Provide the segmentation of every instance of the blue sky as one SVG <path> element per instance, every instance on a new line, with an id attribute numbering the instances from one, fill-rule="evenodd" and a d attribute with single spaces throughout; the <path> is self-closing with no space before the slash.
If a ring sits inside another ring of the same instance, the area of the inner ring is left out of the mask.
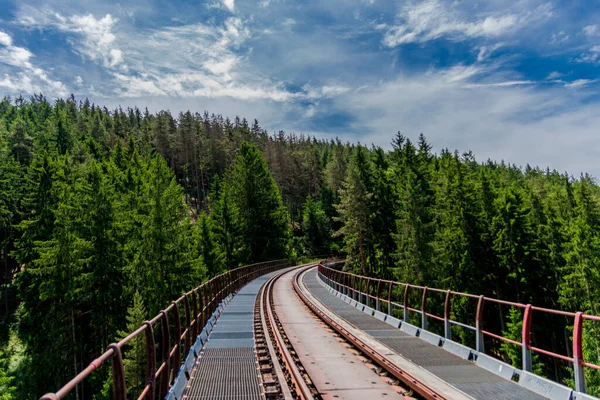
<path id="1" fill-rule="evenodd" d="M 15 95 L 42 92 L 51 99 L 73 93 L 109 107 L 137 105 L 155 111 L 166 108 L 175 113 L 188 109 L 257 118 L 268 131 L 284 130 L 387 147 L 397 130 L 414 139 L 422 131 L 438 151 L 443 148 L 473 150 L 478 160 L 492 159 L 554 168 L 578 176 L 582 170 L 600 176 L 597 151 L 600 147 L 600 8 L 595 0 L 548 1 L 526 0 L 449 1 L 439 0 L 405 1 L 363 0 L 294 1 L 286 0 L 129 1 L 122 3 L 85 0 L 0 0 L 0 94 Z"/>

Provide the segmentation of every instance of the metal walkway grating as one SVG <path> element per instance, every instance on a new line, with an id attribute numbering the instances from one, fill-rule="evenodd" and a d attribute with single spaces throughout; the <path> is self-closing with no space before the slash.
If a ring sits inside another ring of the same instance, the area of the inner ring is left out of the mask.
<path id="1" fill-rule="evenodd" d="M 332 294 L 317 281 L 316 269 L 304 275 L 304 282 L 309 291 L 333 312 L 357 328 L 371 335 L 377 340 L 412 362 L 422 367 L 463 392 L 476 399 L 483 400 L 545 400 L 546 398 L 526 389 L 518 384 L 504 379 L 479 367 L 472 363 L 418 338 L 407 334 L 355 308 Z"/>
<path id="2" fill-rule="evenodd" d="M 270 278 L 270 274 L 254 280 L 239 291 L 228 304 L 218 319 L 202 351 L 192 372 L 188 387 L 184 393 L 184 398 L 188 400 L 217 399 L 262 400 L 262 385 L 260 380 L 254 338 L 254 310 L 256 298 L 261 286 Z"/>
<path id="3" fill-rule="evenodd" d="M 197 365 L 193 372 L 189 387 L 185 394 L 189 400 L 212 399 L 261 399 L 260 382 L 257 371 L 255 351 L 253 347 L 247 348 L 237 347 L 239 348 L 215 349 L 206 349 L 200 357 Z"/>

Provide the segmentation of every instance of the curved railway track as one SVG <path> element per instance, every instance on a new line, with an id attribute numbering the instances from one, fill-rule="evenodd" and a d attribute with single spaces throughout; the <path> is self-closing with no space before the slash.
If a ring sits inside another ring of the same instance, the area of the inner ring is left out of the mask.
<path id="1" fill-rule="evenodd" d="M 321 399 L 321 396 L 311 380 L 289 340 L 275 311 L 273 299 L 273 288 L 277 280 L 288 271 L 279 271 L 264 284 L 259 293 L 256 300 L 254 325 L 256 346 L 259 360 L 261 375 L 266 397 L 270 399 L 297 399 L 302 400 Z"/>
<path id="2" fill-rule="evenodd" d="M 307 267 L 298 269 L 292 280 L 294 291 L 314 316 L 318 317 L 321 321 L 333 331 L 337 333 L 341 339 L 355 349 L 366 359 L 370 360 L 371 364 L 379 367 L 377 372 L 382 376 L 387 376 L 393 379 L 390 384 L 398 388 L 397 392 L 403 395 L 405 399 L 416 399 L 443 400 L 446 398 L 431 388 L 424 382 L 419 381 L 397 366 L 384 355 L 374 350 L 339 324 L 325 313 L 304 294 L 301 288 L 301 281 L 304 274 L 313 267 L 309 266 Z"/>

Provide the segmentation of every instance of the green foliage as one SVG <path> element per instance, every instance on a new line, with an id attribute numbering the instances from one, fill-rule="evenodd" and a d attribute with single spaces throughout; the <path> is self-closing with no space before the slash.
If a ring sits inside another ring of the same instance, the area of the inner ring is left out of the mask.
<path id="1" fill-rule="evenodd" d="M 522 330 L 523 326 L 522 311 L 514 307 L 510 307 L 508 315 L 507 327 L 502 336 L 521 343 L 522 337 Z M 507 362 L 517 368 L 522 368 L 522 347 L 506 342 L 502 342 L 500 349 L 504 354 L 507 359 Z M 542 375 L 543 371 L 541 364 L 539 362 L 539 358 L 536 354 L 532 354 L 532 369 L 534 374 Z"/>
<path id="2" fill-rule="evenodd" d="M 208 276 L 254 261 L 338 251 L 347 256 L 348 268 L 365 274 L 555 308 L 599 314 L 600 189 L 588 175 L 577 179 L 552 171 L 493 162 L 477 162 L 472 154 L 443 150 L 436 155 L 422 134 L 414 144 L 398 132 L 391 151 L 279 132 L 270 136 L 259 125 L 237 117 L 232 121 L 219 115 L 184 112 L 175 117 L 165 110 L 155 114 L 135 108 L 108 110 L 85 101 L 77 103 L 73 97 L 51 103 L 39 94 L 30 99 L 0 100 L 0 327 L 0 347 L 7 341 L 9 321 L 21 345 L 16 398 L 33 399 L 64 384 L 112 342 Z M 569 326 L 536 314 L 532 336 L 536 346 L 567 354 Z M 521 316 L 507 308 L 485 307 L 485 328 L 519 340 Z M 599 331 L 595 325 L 585 323 L 584 358 L 591 362 L 598 362 Z M 80 396 L 110 392 L 107 373 L 98 373 L 77 388 Z M 535 365 L 545 376 L 564 381 L 570 379 L 572 371 L 539 359 Z M 453 319 L 472 322 L 474 311 L 468 301 L 455 300 L 452 305 Z M 517 365 L 520 354 L 498 344 L 486 343 L 489 354 L 504 354 Z M 472 345 L 473 335 L 454 326 L 454 337 Z M 586 370 L 591 392 L 600 385 L 596 371 Z M 135 371 L 136 351 L 128 355 L 128 370 Z M 132 381 L 138 372 L 127 372 L 131 388 L 141 383 Z M 123 318 L 129 308 L 129 321 Z"/>
<path id="3" fill-rule="evenodd" d="M 223 183 L 224 191 L 229 191 L 229 200 L 237 211 L 237 221 L 244 236 L 247 257 L 243 262 L 254 262 L 285 257 L 288 245 L 289 232 L 287 211 L 283 205 L 280 193 L 263 157 L 256 146 L 243 142 L 235 161 L 227 171 Z"/>
<path id="4" fill-rule="evenodd" d="M 327 253 L 329 249 L 329 245 L 328 241 L 331 236 L 330 220 L 322 208 L 320 201 L 315 201 L 310 195 L 305 202 L 303 214 L 302 227 L 308 245 L 311 250 L 306 252 L 314 255 Z"/>
<path id="5" fill-rule="evenodd" d="M 125 369 L 128 394 L 140 393 L 145 383 L 146 349 L 146 342 L 144 333 L 133 338 L 129 343 L 129 349 L 125 351 L 123 359 Z M 137 290 L 133 297 L 133 302 L 127 311 L 127 318 L 126 330 L 117 332 L 121 339 L 125 338 L 132 332 L 138 329 L 148 317 L 143 302 L 143 298 Z"/>
<path id="6" fill-rule="evenodd" d="M 361 147 L 357 147 L 356 151 L 352 158 L 347 171 L 346 177 L 339 192 L 340 194 L 340 203 L 337 207 L 337 211 L 339 215 L 338 221 L 342 223 L 342 228 L 336 232 L 336 236 L 343 236 L 345 246 L 344 251 L 348 253 L 349 258 L 348 263 L 352 266 L 357 266 L 364 275 L 370 274 L 369 267 L 367 262 L 371 231 L 370 230 L 369 218 L 371 214 L 370 201 L 372 195 L 367 188 L 368 182 L 364 182 L 368 176 L 366 158 L 366 150 Z"/>
<path id="7" fill-rule="evenodd" d="M 3 353 L 0 351 L 0 400 L 11 400 L 16 399 L 15 394 L 14 377 L 8 376 L 7 373 L 7 369 L 6 360 Z"/>

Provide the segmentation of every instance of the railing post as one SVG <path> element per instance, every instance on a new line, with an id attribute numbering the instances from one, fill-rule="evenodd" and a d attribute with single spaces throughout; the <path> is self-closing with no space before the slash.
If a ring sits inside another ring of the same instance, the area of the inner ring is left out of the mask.
<path id="1" fill-rule="evenodd" d="M 532 308 L 531 304 L 527 304 L 525 308 L 523 319 L 522 328 L 522 368 L 524 371 L 531 372 L 532 370 L 532 356 L 530 346 L 531 342 L 530 340 L 531 326 Z"/>
<path id="2" fill-rule="evenodd" d="M 160 398 L 165 398 L 168 392 L 169 388 L 169 383 L 170 379 L 169 375 L 170 371 L 170 333 L 169 329 L 168 316 L 166 311 L 162 310 L 161 313 L 162 316 L 161 321 L 161 347 L 162 359 L 165 363 L 165 368 L 162 370 L 160 380 Z"/>
<path id="3" fill-rule="evenodd" d="M 170 382 L 171 386 L 174 382 L 178 373 L 181 361 L 181 332 L 180 317 L 177 303 L 172 302 L 174 315 L 174 337 L 175 351 L 173 356 L 172 365 L 172 377 Z"/>
<path id="4" fill-rule="evenodd" d="M 404 293 L 403 308 L 404 308 L 403 313 L 403 321 L 409 323 L 409 316 L 408 301 L 408 297 L 410 285 L 406 284 Z"/>
<path id="5" fill-rule="evenodd" d="M 194 323 L 192 332 L 193 340 L 194 341 L 195 341 L 200 332 L 201 327 L 199 327 L 198 312 L 198 293 L 196 288 L 192 292 L 192 296 L 193 302 L 192 300 L 193 319 Z"/>
<path id="6" fill-rule="evenodd" d="M 206 324 L 206 309 L 205 311 L 206 303 L 205 295 L 206 289 L 206 285 L 205 285 L 199 288 L 199 298 L 200 304 L 199 302 L 200 316 L 200 323 L 199 332 L 201 333 L 204 328 Z"/>
<path id="7" fill-rule="evenodd" d="M 191 326 L 190 307 L 187 292 L 184 297 L 184 305 L 185 313 L 186 327 L 185 344 L 185 348 L 183 353 L 184 355 L 188 353 L 191 347 Z"/>
<path id="8" fill-rule="evenodd" d="M 422 302 L 421 306 L 422 310 L 421 316 L 422 318 L 421 325 L 422 329 L 427 330 L 428 326 L 427 322 L 428 322 L 426 313 L 427 299 L 427 294 L 428 288 L 426 287 L 423 289 Z"/>
<path id="9" fill-rule="evenodd" d="M 392 281 L 389 282 L 388 293 L 388 305 L 387 314 L 391 316 L 392 314 L 392 289 L 393 291 Z"/>
<path id="10" fill-rule="evenodd" d="M 377 281 L 376 298 L 376 310 L 379 311 L 380 311 L 380 297 L 381 281 L 379 278 Z"/>
<path id="11" fill-rule="evenodd" d="M 146 400 L 154 400 L 156 389 L 156 350 L 152 325 L 149 321 L 145 321 L 143 325 L 146 326 L 145 332 L 146 346 L 146 383 L 150 389 L 146 398 Z"/>
<path id="12" fill-rule="evenodd" d="M 451 340 L 451 333 L 450 312 L 450 308 L 451 290 L 446 291 L 446 296 L 444 306 L 444 328 L 445 338 Z"/>
<path id="13" fill-rule="evenodd" d="M 482 328 L 483 322 L 482 320 L 483 316 L 484 296 L 480 295 L 479 297 L 476 314 L 476 350 L 481 353 L 485 353 L 484 344 L 484 336 L 482 332 Z"/>
<path id="14" fill-rule="evenodd" d="M 370 307 L 370 295 L 369 291 L 370 289 L 370 285 L 371 279 L 370 278 L 366 278 L 365 293 L 365 303 L 367 307 Z"/>
<path id="15" fill-rule="evenodd" d="M 114 353 L 112 359 L 113 390 L 113 400 L 127 400 L 127 393 L 125 377 L 124 368 L 120 347 L 115 343 L 111 343 L 107 348 L 107 350 L 112 349 Z"/>
<path id="16" fill-rule="evenodd" d="M 586 385 L 583 364 L 584 360 L 582 348 L 583 324 L 583 312 L 576 312 L 574 323 L 573 340 L 574 374 L 575 380 L 575 390 L 581 393 L 586 393 Z"/>
<path id="17" fill-rule="evenodd" d="M 356 275 L 353 274 L 352 278 L 353 284 L 353 293 L 352 297 L 354 301 L 355 300 L 358 301 L 357 286 L 357 282 Z"/>

